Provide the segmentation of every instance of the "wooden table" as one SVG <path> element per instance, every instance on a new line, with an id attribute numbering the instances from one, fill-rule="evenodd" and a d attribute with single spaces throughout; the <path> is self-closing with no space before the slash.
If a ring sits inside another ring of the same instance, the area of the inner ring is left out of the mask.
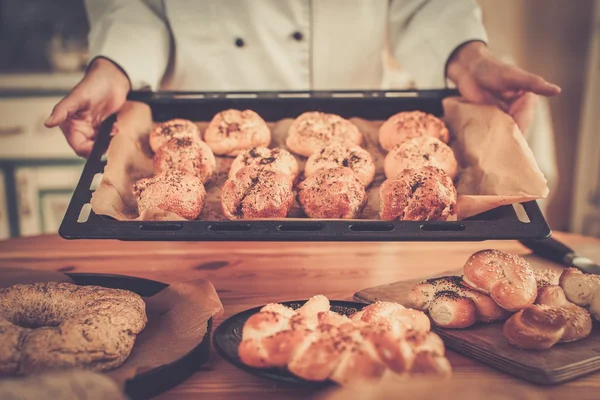
<path id="1" fill-rule="evenodd" d="M 351 299 L 354 292 L 364 288 L 402 280 L 422 277 L 438 272 L 459 268 L 473 252 L 487 247 L 525 255 L 529 251 L 516 242 L 440 243 L 239 243 L 139 242 L 99 241 L 66 241 L 54 235 L 0 241 L 0 265 L 6 267 L 19 267 L 63 271 L 115 273 L 142 277 L 170 283 L 197 278 L 208 278 L 217 289 L 225 308 L 224 318 L 248 308 L 271 302 L 300 299 L 321 293 L 332 299 Z M 164 399 L 209 398 L 294 398 L 318 394 L 296 387 L 289 387 L 251 375 L 236 368 L 222 359 L 213 351 L 210 362 L 188 380 L 160 397 Z M 475 380 L 486 378 L 510 386 L 523 384 L 519 380 L 450 351 L 448 356 L 454 368 L 454 376 Z M 562 399 L 597 398 L 593 391 L 600 390 L 600 373 L 553 388 L 538 388 L 540 392 Z M 586 256 L 599 256 L 600 240 L 575 235 L 556 233 L 555 236 Z"/>

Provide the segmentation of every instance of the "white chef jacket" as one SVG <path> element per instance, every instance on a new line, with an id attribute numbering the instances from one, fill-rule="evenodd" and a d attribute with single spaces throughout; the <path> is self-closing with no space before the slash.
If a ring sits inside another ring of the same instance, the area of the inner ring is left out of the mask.
<path id="1" fill-rule="evenodd" d="M 219 91 L 385 89 L 413 86 L 421 89 L 445 87 L 444 70 L 447 59 L 460 44 L 472 40 L 488 40 L 481 21 L 481 12 L 473 0 L 191 0 L 85 0 L 91 28 L 89 43 L 91 57 L 103 56 L 115 62 L 127 73 L 134 89 L 149 88 L 153 90 Z"/>

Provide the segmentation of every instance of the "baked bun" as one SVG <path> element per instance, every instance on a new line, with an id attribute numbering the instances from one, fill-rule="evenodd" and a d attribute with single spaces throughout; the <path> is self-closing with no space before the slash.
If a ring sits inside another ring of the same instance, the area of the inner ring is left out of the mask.
<path id="1" fill-rule="evenodd" d="M 456 217 L 457 194 L 451 178 L 438 168 L 431 166 L 426 166 L 419 170 L 409 169 L 401 171 L 398 175 L 383 182 L 379 189 L 380 203 L 379 213 L 382 220 L 392 220 L 396 219 L 412 221 L 445 221 Z"/>
<path id="2" fill-rule="evenodd" d="M 343 167 L 319 170 L 298 185 L 298 201 L 307 216 L 311 218 L 338 219 L 353 219 L 358 217 L 365 206 L 367 199 L 364 187 L 351 169 Z"/>
<path id="3" fill-rule="evenodd" d="M 564 290 L 560 286 L 550 285 L 538 289 L 538 294 L 535 303 L 540 304 L 563 308 L 566 321 L 565 329 L 559 341 L 562 342 L 569 342 L 578 340 L 589 335 L 592 329 L 592 320 L 589 312 L 585 309 L 567 300 Z"/>
<path id="4" fill-rule="evenodd" d="M 255 112 L 251 110 L 246 110 L 242 111 L 233 109 L 229 109 L 221 112 L 215 115 L 204 133 L 204 139 L 216 155 L 235 156 L 254 147 L 269 146 L 271 139 L 271 132 L 265 121 Z"/>
<path id="5" fill-rule="evenodd" d="M 418 170 L 427 165 L 433 166 L 443 170 L 451 179 L 456 178 L 458 167 L 457 161 L 451 148 L 437 138 L 429 136 L 421 136 L 409 139 L 394 147 L 387 155 L 385 159 L 384 166 L 385 173 L 387 178 L 393 178 L 405 169 L 413 169 Z"/>
<path id="6" fill-rule="evenodd" d="M 580 306 L 589 306 L 589 310 L 596 320 L 600 320 L 600 276 L 593 274 L 587 274 L 575 268 L 567 268 L 562 273 L 559 279 L 559 284 L 564 290 L 567 299 L 572 302 Z"/>
<path id="7" fill-rule="evenodd" d="M 147 321 L 144 302 L 140 296 L 127 290 L 113 289 L 96 286 L 81 286 L 68 283 L 49 282 L 45 283 L 19 284 L 0 290 L 0 374 L 10 374 L 27 375 L 48 370 L 79 368 L 104 371 L 118 367 L 127 359 L 133 347 L 137 334 L 143 330 Z"/>
<path id="8" fill-rule="evenodd" d="M 250 166 L 239 170 L 233 178 L 227 180 L 222 188 L 221 201 L 224 215 L 231 220 L 240 219 L 285 218 L 293 206 L 294 198 L 291 182 L 289 176 L 274 170 Z"/>
<path id="9" fill-rule="evenodd" d="M 336 145 L 340 146 L 349 145 L 360 145 L 363 139 L 362 135 L 356 126 L 349 121 L 337 115 L 318 112 L 306 112 L 297 117 L 291 125 L 289 129 L 286 144 L 290 151 L 303 156 L 308 157 L 322 148 L 331 145 Z"/>
<path id="10" fill-rule="evenodd" d="M 445 328 L 465 328 L 478 321 L 487 323 L 507 318 L 508 313 L 496 304 L 493 299 L 489 296 L 471 289 L 463 285 L 462 278 L 458 276 L 444 276 L 423 281 L 413 287 L 410 293 L 408 306 L 418 310 L 427 311 L 434 323 Z"/>
<path id="11" fill-rule="evenodd" d="M 396 114 L 391 117 L 380 127 L 379 134 L 379 141 L 382 148 L 389 151 L 406 140 L 412 138 L 422 136 L 430 136 L 438 139 L 445 143 L 449 142 L 449 133 L 447 128 L 442 120 L 430 114 L 420 111 L 410 111 L 408 112 L 401 112 Z"/>
<path id="12" fill-rule="evenodd" d="M 499 306 L 510 311 L 518 311 L 527 307 L 534 303 L 537 295 L 537 285 L 534 273 L 528 262 L 521 257 L 497 250 L 482 250 L 472 255 L 465 264 L 463 280 L 469 286 L 474 289 L 490 295 Z"/>
<path id="13" fill-rule="evenodd" d="M 213 153 L 206 143 L 200 140 L 192 140 L 188 138 L 179 139 L 175 138 L 170 140 L 155 151 L 154 162 L 155 173 L 159 174 L 175 170 L 190 175 L 197 176 L 203 184 L 207 184 L 211 180 L 215 173 L 216 169 L 216 161 Z"/>
<path id="14" fill-rule="evenodd" d="M 191 121 L 183 119 L 174 119 L 157 124 L 150 133 L 149 138 L 149 143 L 152 150 L 156 152 L 158 149 L 172 139 L 189 139 L 193 141 L 200 140 L 200 131 L 197 125 Z"/>
<path id="15" fill-rule="evenodd" d="M 140 215 L 149 210 L 159 210 L 173 213 L 185 219 L 192 220 L 196 219 L 201 212 L 205 202 L 206 196 L 206 191 L 200 179 L 196 176 L 184 174 L 178 171 L 170 171 L 148 178 L 141 179 L 134 184 L 133 189 L 134 194 L 137 199 L 138 210 Z"/>
<path id="16" fill-rule="evenodd" d="M 280 172 L 289 177 L 292 182 L 295 181 L 299 171 L 298 163 L 293 155 L 284 149 L 278 148 L 270 149 L 266 147 L 254 147 L 236 156 L 229 171 L 229 178 L 233 178 L 240 169 L 247 166 L 255 166 Z"/>
<path id="17" fill-rule="evenodd" d="M 305 166 L 305 176 L 309 177 L 315 174 L 317 170 L 324 168 L 346 167 L 351 169 L 356 175 L 365 188 L 372 182 L 375 174 L 375 165 L 369 152 L 357 145 L 349 145 L 345 146 L 333 145 L 325 147 L 314 153 L 308 159 Z"/>

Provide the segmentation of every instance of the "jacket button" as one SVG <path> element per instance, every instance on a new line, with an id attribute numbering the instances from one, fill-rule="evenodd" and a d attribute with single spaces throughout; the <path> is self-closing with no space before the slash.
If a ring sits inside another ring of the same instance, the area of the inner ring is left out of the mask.
<path id="1" fill-rule="evenodd" d="M 293 33 L 292 37 L 297 41 L 302 41 L 303 39 L 303 34 L 301 32 L 297 31 Z"/>
<path id="2" fill-rule="evenodd" d="M 244 46 L 245 44 L 244 40 L 241 38 L 237 38 L 235 41 L 235 45 L 240 48 Z"/>

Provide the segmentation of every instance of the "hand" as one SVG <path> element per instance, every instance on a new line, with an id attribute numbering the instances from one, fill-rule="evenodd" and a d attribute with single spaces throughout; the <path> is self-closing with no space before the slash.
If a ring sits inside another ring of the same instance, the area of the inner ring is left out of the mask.
<path id="1" fill-rule="evenodd" d="M 49 128 L 59 126 L 63 132 L 69 144 L 79 156 L 88 157 L 92 149 L 100 125 L 106 118 L 120 109 L 125 102 L 127 94 L 130 89 L 129 79 L 116 65 L 107 59 L 99 58 L 93 62 L 82 81 L 62 100 L 55 106 L 50 116 L 45 122 L 45 126 Z"/>
<path id="2" fill-rule="evenodd" d="M 522 132 L 525 133 L 533 118 L 538 95 L 551 96 L 559 94 L 561 90 L 557 85 L 549 83 L 539 76 L 532 74 L 514 66 L 501 62 L 490 53 L 486 45 L 480 42 L 470 42 L 458 49 L 449 61 L 447 69 L 447 75 L 452 82 L 454 82 L 462 96 L 473 102 L 496 105 L 512 116 Z"/>

